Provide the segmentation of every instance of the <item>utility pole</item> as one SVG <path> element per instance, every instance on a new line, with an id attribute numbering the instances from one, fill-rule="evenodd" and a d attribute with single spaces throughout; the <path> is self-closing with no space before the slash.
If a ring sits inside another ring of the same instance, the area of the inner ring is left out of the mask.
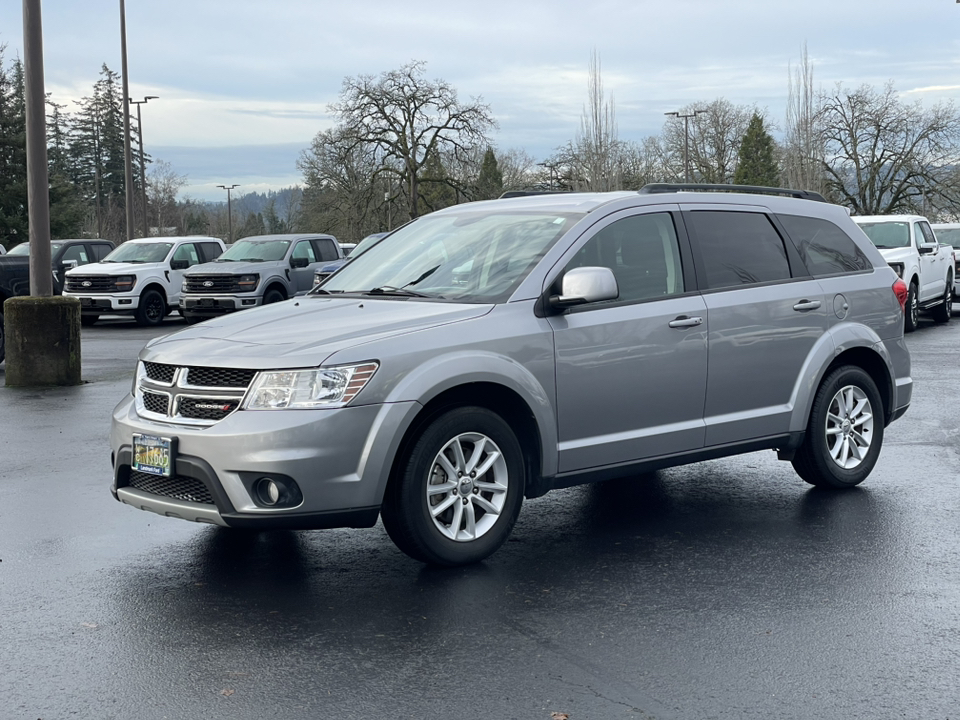
<path id="1" fill-rule="evenodd" d="M 40 0 L 23 0 L 26 134 L 29 239 L 30 247 L 29 270 L 30 295 L 36 297 L 51 297 L 53 293 L 51 262 L 48 168 L 47 160 L 41 10 Z"/>
<path id="2" fill-rule="evenodd" d="M 231 196 L 231 190 L 240 186 L 236 184 L 230 186 L 218 185 L 217 187 L 227 190 L 228 210 L 228 233 L 227 244 L 232 243 L 232 219 Z"/>
<path id="3" fill-rule="evenodd" d="M 143 233 L 143 237 L 149 237 L 147 196 L 146 189 L 147 182 L 145 173 L 144 150 L 144 144 L 142 130 L 141 111 L 140 106 L 147 103 L 150 99 L 159 99 L 159 96 L 146 96 L 143 100 L 139 101 L 129 100 L 129 103 L 137 106 L 137 115 L 139 146 L 139 157 L 141 174 L 142 190 Z"/>
<path id="4" fill-rule="evenodd" d="M 121 45 L 123 109 L 124 150 L 125 190 L 126 238 L 128 241 L 133 238 L 134 223 L 133 218 L 133 191 L 130 128 L 130 121 L 128 109 L 129 93 L 125 19 L 125 7 L 124 0 L 120 0 Z"/>
<path id="5" fill-rule="evenodd" d="M 688 123 L 689 119 L 699 114 L 706 112 L 706 110 L 700 109 L 688 114 L 683 114 L 678 111 L 664 113 L 665 115 L 684 119 L 684 183 L 690 183 L 689 160 L 689 136 Z"/>

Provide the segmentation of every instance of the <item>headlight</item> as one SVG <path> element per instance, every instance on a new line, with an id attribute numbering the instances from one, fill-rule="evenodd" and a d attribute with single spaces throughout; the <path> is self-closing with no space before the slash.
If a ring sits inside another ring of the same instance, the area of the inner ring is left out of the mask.
<path id="1" fill-rule="evenodd" d="M 239 275 L 238 282 L 238 287 L 239 291 L 250 291 L 255 290 L 259 282 L 259 275 L 257 274 Z"/>
<path id="2" fill-rule="evenodd" d="M 123 275 L 116 278 L 115 284 L 118 291 L 130 291 L 135 284 L 136 280 L 136 275 Z"/>
<path id="3" fill-rule="evenodd" d="M 890 267 L 894 269 L 898 276 L 902 279 L 903 275 L 904 265 L 903 263 L 889 263 Z"/>
<path id="4" fill-rule="evenodd" d="M 297 370 L 259 372 L 254 381 L 242 407 L 247 410 L 303 409 L 345 406 L 362 390 L 378 368 L 378 362 L 368 362 L 357 365 Z"/>

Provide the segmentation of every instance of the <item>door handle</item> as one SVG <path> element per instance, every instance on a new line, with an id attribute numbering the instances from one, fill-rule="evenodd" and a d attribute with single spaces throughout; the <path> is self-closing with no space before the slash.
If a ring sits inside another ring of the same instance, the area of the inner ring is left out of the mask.
<path id="1" fill-rule="evenodd" d="M 680 316 L 674 320 L 669 322 L 668 325 L 671 328 L 681 328 L 698 326 L 703 323 L 702 317 L 694 317 Z"/>
<path id="2" fill-rule="evenodd" d="M 793 309 L 800 312 L 818 309 L 821 307 L 821 301 L 813 301 L 803 300 L 793 306 Z"/>

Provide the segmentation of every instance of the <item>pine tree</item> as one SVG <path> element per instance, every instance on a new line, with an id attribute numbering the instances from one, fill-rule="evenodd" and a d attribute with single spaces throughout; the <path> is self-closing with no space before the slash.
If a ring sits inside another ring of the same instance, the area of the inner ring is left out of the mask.
<path id="1" fill-rule="evenodd" d="M 488 147 L 484 154 L 476 187 L 475 200 L 497 199 L 503 192 L 503 176 L 498 164 L 496 156 L 492 148 Z"/>
<path id="2" fill-rule="evenodd" d="M 763 119 L 758 113 L 754 112 L 740 146 L 738 157 L 738 164 L 734 177 L 734 184 L 776 187 L 780 186 L 780 173 L 775 157 L 775 149 L 774 140 L 765 129 Z"/>
<path id="3" fill-rule="evenodd" d="M 9 247 L 29 240 L 28 223 L 26 160 L 26 126 L 24 92 L 24 77 L 22 63 L 17 59 L 8 70 L 5 63 L 4 46 L 0 46 L 0 241 Z"/>

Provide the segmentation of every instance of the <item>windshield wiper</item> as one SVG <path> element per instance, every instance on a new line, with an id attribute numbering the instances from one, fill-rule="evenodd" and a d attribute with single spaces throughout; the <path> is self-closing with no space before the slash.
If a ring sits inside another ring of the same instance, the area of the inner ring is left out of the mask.
<path id="1" fill-rule="evenodd" d="M 233 262 L 236 260 L 219 257 L 218 258 L 213 261 L 215 262 Z"/>
<path id="2" fill-rule="evenodd" d="M 414 280 L 401 287 L 406 288 L 417 284 L 432 274 L 438 269 L 439 269 L 440 265 L 438 265 L 427 270 Z"/>
<path id="3" fill-rule="evenodd" d="M 381 286 L 364 292 L 363 294 L 370 295 L 383 295 L 407 297 L 432 298 L 438 298 L 442 299 L 442 296 L 422 293 L 404 288 L 392 286 Z"/>

